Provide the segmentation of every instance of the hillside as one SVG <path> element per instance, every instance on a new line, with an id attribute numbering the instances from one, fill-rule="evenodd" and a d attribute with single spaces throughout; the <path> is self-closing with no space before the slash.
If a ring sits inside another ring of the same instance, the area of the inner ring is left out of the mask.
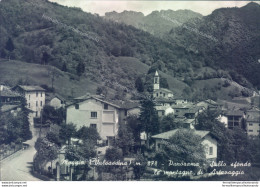
<path id="1" fill-rule="evenodd" d="M 120 13 L 114 12 L 116 11 L 111 12 L 107 12 L 104 17 L 106 19 L 111 20 L 116 22 L 134 26 L 136 28 L 148 32 L 153 35 L 157 37 L 161 37 L 167 34 L 171 31 L 171 29 L 175 28 L 179 26 L 178 24 L 175 24 L 168 20 L 162 16 L 166 16 L 172 19 L 181 24 L 193 19 L 197 18 L 198 19 L 202 18 L 202 15 L 198 13 L 194 12 L 190 10 L 179 10 L 175 11 L 171 10 L 162 10 L 160 11 L 154 11 L 146 16 L 144 16 L 144 14 L 140 12 L 128 11 L 124 11 Z"/>
<path id="2" fill-rule="evenodd" d="M 48 86 L 49 89 L 51 89 L 52 81 L 51 76 L 53 71 L 55 74 L 55 79 L 53 82 L 53 86 L 56 92 L 63 96 L 67 98 L 76 97 L 89 93 L 95 94 L 98 84 L 88 79 L 84 78 L 78 78 L 77 76 L 61 71 L 58 69 L 48 65 L 41 65 L 22 62 L 18 61 L 14 61 L 0 60 L 0 77 L 1 83 L 10 86 L 15 86 L 17 83 L 27 85 L 27 84 L 34 85 Z"/>
<path id="3" fill-rule="evenodd" d="M 79 90 L 79 94 L 90 92 L 94 93 L 97 86 L 106 86 L 111 92 L 117 94 L 118 90 L 114 84 L 118 83 L 132 90 L 136 79 L 140 76 L 145 77 L 147 72 L 150 68 L 160 70 L 160 74 L 163 78 L 167 78 L 169 88 L 174 91 L 177 95 L 185 94 L 188 98 L 192 98 L 195 92 L 202 96 L 203 90 L 196 86 L 195 82 L 204 82 L 200 80 L 224 77 L 231 78 L 230 72 L 224 70 L 227 68 L 222 66 L 223 72 L 215 65 L 221 62 L 208 63 L 208 59 L 213 57 L 202 51 L 198 52 L 192 50 L 185 45 L 179 42 L 181 37 L 177 39 L 172 36 L 169 41 L 160 39 L 148 33 L 125 24 L 117 23 L 108 20 L 98 16 L 83 12 L 78 8 L 69 8 L 43 0 L 1 0 L 0 5 L 0 57 L 7 59 L 14 59 L 22 63 L 27 62 L 23 68 L 17 69 L 6 61 L 2 66 L 3 75 L 1 75 L 0 83 L 7 81 L 11 81 L 9 77 L 5 77 L 9 71 L 13 71 L 13 78 L 12 85 L 18 83 L 20 74 L 26 79 L 21 71 L 25 68 L 27 74 L 31 76 L 30 84 L 51 84 L 45 77 L 45 81 L 35 82 L 40 73 L 31 74 L 30 67 L 37 63 L 39 68 L 51 67 L 53 66 L 62 73 L 75 77 L 80 82 L 68 83 L 68 88 L 74 85 L 78 86 L 73 90 Z M 66 90 L 66 85 L 63 89 L 62 85 L 69 81 L 71 82 L 71 78 L 66 78 L 56 85 L 53 86 L 65 90 L 63 92 L 68 98 L 73 95 L 70 90 Z M 110 83 L 105 85 L 103 78 L 102 77 Z M 204 68 L 212 70 L 208 72 L 204 72 Z M 245 79 L 241 75 L 240 79 L 247 83 Z M 158 14 L 154 11 L 152 15 Z M 204 49 L 203 45 L 200 49 Z"/>
<path id="4" fill-rule="evenodd" d="M 260 87 L 260 65 L 258 61 L 260 57 L 259 53 L 260 49 L 260 5 L 256 3 L 250 3 L 245 6 L 240 8 L 223 8 L 215 10 L 211 15 L 203 17 L 202 19 L 195 22 L 188 22 L 184 24 L 188 27 L 196 29 L 202 33 L 214 37 L 216 41 L 210 39 L 189 29 L 182 27 L 172 30 L 170 35 L 167 39 L 173 42 L 175 42 L 187 49 L 194 51 L 204 57 L 205 63 L 209 66 L 223 69 L 224 67 L 231 73 L 233 80 L 243 85 L 248 85 L 247 81 L 243 80 L 243 76 L 247 78 L 254 86 Z"/>

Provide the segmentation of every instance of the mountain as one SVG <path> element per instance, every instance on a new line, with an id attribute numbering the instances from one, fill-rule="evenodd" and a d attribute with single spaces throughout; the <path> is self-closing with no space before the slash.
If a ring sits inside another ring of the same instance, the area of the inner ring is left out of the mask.
<path id="1" fill-rule="evenodd" d="M 191 22 L 187 22 L 181 27 L 172 30 L 167 38 L 167 39 L 192 51 L 195 51 L 203 56 L 208 66 L 214 66 L 221 69 L 226 68 L 231 73 L 233 80 L 245 85 L 249 83 L 242 81 L 242 76 L 246 77 L 252 84 L 260 89 L 260 73 L 259 75 L 260 67 L 260 63 L 258 62 L 260 58 L 260 18 L 260 5 L 252 2 L 241 8 L 223 8 L 215 10 L 209 15 L 202 18 L 202 19 Z"/>
<path id="2" fill-rule="evenodd" d="M 176 94 L 195 99 L 211 98 L 215 98 L 221 95 L 222 98 L 230 97 L 230 90 L 223 87 L 224 83 L 222 77 L 231 78 L 230 72 L 226 70 L 226 67 L 219 68 L 215 65 L 220 62 L 216 61 L 212 64 L 206 61 L 214 57 L 208 54 L 209 49 L 195 51 L 188 47 L 188 42 L 180 43 L 182 37 L 175 37 L 176 33 L 172 32 L 168 34 L 169 40 L 161 39 L 148 33 L 129 25 L 114 22 L 99 16 L 84 12 L 78 8 L 71 8 L 63 6 L 43 0 L 2 0 L 0 3 L 0 56 L 5 59 L 11 59 L 11 61 L 1 62 L 1 70 L 0 83 L 7 83 L 13 85 L 19 82 L 21 78 L 26 80 L 25 74 L 21 77 L 23 68 L 15 69 L 12 60 L 17 61 L 24 65 L 29 78 L 35 76 L 35 80 L 30 78 L 29 84 L 38 84 L 37 79 L 45 78 L 39 84 L 49 84 L 48 74 L 30 72 L 31 64 L 38 64 L 37 68 L 40 69 L 46 66 L 54 67 L 60 71 L 63 72 L 60 77 L 70 75 L 72 80 L 77 80 L 73 83 L 76 89 L 80 87 L 78 94 L 85 92 L 95 92 L 95 87 L 104 87 L 114 93 L 124 95 L 124 89 L 120 89 L 119 85 L 123 85 L 129 90 L 134 90 L 134 84 L 136 79 L 140 77 L 146 82 L 151 79 L 151 74 L 147 75 L 148 69 L 151 73 L 156 69 L 160 70 L 160 74 L 163 78 L 167 78 L 169 89 L 173 90 Z M 62 91 L 62 95 L 66 97 L 80 96 L 69 91 Z M 53 83 L 56 91 L 62 90 L 62 85 Z M 12 69 L 13 77 L 2 76 Z M 241 77 L 242 83 L 247 81 L 242 75 Z M 207 81 L 212 83 L 208 89 Z M 66 84 L 67 77 L 62 83 Z M 139 12 L 136 16 L 143 16 Z M 129 92 L 127 98 L 132 97 Z M 150 84 L 145 84 L 148 89 Z M 245 85 L 250 88 L 250 83 Z M 241 88 L 237 94 L 241 94 Z M 200 18 L 196 21 L 201 23 Z M 151 14 L 156 16 L 156 12 Z M 192 97 L 195 92 L 196 97 Z M 202 45 L 201 48 L 207 48 Z M 224 55 L 228 57 L 229 53 Z M 16 81 L 10 81 L 11 78 Z"/>
<path id="3" fill-rule="evenodd" d="M 124 11 L 120 13 L 114 12 L 116 11 L 106 13 L 104 17 L 106 19 L 114 21 L 120 23 L 124 23 L 128 25 L 134 26 L 134 27 L 150 33 L 151 34 L 158 37 L 158 36 L 161 37 L 165 34 L 169 33 L 171 29 L 178 27 L 179 25 L 170 21 L 169 19 L 165 19 L 165 15 L 171 19 L 175 20 L 176 22 L 181 24 L 186 22 L 192 19 L 201 19 L 202 15 L 198 13 L 194 12 L 190 10 L 179 10 L 175 11 L 171 10 L 162 10 L 160 11 L 154 11 L 146 16 L 144 16 L 144 14 L 140 12 L 130 11 Z"/>

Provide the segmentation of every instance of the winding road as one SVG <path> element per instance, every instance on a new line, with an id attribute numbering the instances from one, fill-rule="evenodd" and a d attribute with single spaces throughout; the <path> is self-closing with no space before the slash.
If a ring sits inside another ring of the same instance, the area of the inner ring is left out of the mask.
<path id="1" fill-rule="evenodd" d="M 21 150 L 17 152 L 5 159 L 0 162 L 0 181 L 42 181 L 31 174 L 33 158 L 36 151 L 34 147 L 34 144 L 37 138 L 37 130 L 33 127 L 32 123 L 32 119 L 30 117 L 30 127 L 33 135 L 32 139 L 26 142 L 26 143 L 30 144 L 28 148 L 24 150 Z"/>

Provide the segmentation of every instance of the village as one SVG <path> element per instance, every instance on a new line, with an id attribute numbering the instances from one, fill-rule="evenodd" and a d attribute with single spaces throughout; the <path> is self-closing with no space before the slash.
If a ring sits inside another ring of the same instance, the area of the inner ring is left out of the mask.
<path id="1" fill-rule="evenodd" d="M 260 97 L 256 92 L 252 98 L 236 98 L 231 101 L 214 101 L 210 99 L 194 102 L 178 97 L 170 90 L 160 86 L 160 74 L 156 70 L 153 80 L 153 91 L 150 98 L 146 96 L 145 101 L 135 100 L 127 101 L 106 99 L 103 95 L 94 95 L 88 94 L 68 100 L 56 93 L 47 92 L 44 88 L 36 85 L 19 85 L 12 87 L 1 85 L 1 114 L 15 117 L 22 110 L 26 110 L 30 124 L 30 129 L 38 133 L 33 133 L 36 142 L 35 147 L 37 151 L 33 161 L 33 171 L 54 180 L 140 180 L 149 179 L 153 173 L 162 169 L 167 170 L 171 166 L 176 166 L 176 160 L 172 161 L 170 165 L 165 168 L 163 161 L 163 156 L 158 156 L 157 152 L 180 152 L 192 157 L 187 158 L 196 163 L 196 168 L 206 171 L 211 163 L 216 163 L 224 158 L 217 158 L 220 154 L 218 149 L 224 149 L 219 147 L 221 139 L 212 131 L 201 126 L 200 115 L 211 114 L 211 112 L 218 115 L 209 121 L 217 121 L 227 129 L 232 130 L 238 128 L 250 139 L 254 139 L 259 136 L 260 128 L 260 114 L 259 105 L 249 99 Z M 189 141 L 196 140 L 200 145 L 194 145 L 198 151 L 197 146 L 203 146 L 203 152 L 192 153 L 184 147 L 173 143 L 174 138 L 186 137 L 191 136 Z M 1 146 L 1 160 L 7 157 L 14 152 L 6 151 L 10 148 Z M 179 159 L 182 169 L 187 167 L 191 170 L 196 170 L 194 165 L 185 166 L 186 160 Z M 27 142 L 20 143 L 16 151 L 26 147 Z M 158 120 L 148 115 L 149 120 L 143 116 L 149 113 L 158 117 Z M 155 124 L 160 119 L 160 127 L 150 126 Z M 176 178 L 184 175 L 170 175 Z M 22 107 L 22 103 L 25 98 L 25 107 Z M 43 158 L 44 153 L 49 155 Z M 154 177 L 160 176 L 158 172 Z M 63 135 L 63 141 L 59 140 Z M 203 163 L 201 157 L 205 158 Z"/>

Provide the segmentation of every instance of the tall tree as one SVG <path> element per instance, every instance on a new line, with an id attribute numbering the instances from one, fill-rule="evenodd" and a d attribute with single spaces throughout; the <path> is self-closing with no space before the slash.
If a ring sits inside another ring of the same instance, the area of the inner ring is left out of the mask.
<path id="1" fill-rule="evenodd" d="M 14 51 L 15 47 L 13 43 L 12 37 L 11 39 L 10 36 L 6 43 L 5 49 L 6 49 L 8 53 L 8 57 L 10 61 L 11 55 L 11 53 Z M 4 56 L 3 53 L 2 55 Z"/>
<path id="2" fill-rule="evenodd" d="M 152 134 L 153 135 L 159 133 L 159 121 L 158 114 L 155 108 L 155 104 L 154 104 L 153 100 L 147 99 L 145 99 L 141 101 L 141 110 L 139 119 L 141 124 L 142 124 L 143 129 L 147 134 L 147 145 L 149 148 L 149 142 Z"/>
<path id="3" fill-rule="evenodd" d="M 20 120 L 22 122 L 21 131 L 21 138 L 24 140 L 22 141 L 30 140 L 32 137 L 32 132 L 30 130 L 29 114 L 29 110 L 26 107 L 26 102 L 25 98 L 21 98 L 21 112 L 19 112 L 17 116 Z"/>
<path id="4" fill-rule="evenodd" d="M 79 76 L 81 76 L 85 71 L 85 64 L 83 62 L 79 62 L 76 68 L 77 74 Z"/>
<path id="5" fill-rule="evenodd" d="M 135 88 L 136 88 L 138 92 L 143 92 L 144 90 L 144 85 L 142 80 L 141 77 L 138 77 L 135 82 Z"/>
<path id="6" fill-rule="evenodd" d="M 134 145 L 134 140 L 133 133 L 132 133 L 130 128 L 128 126 L 124 125 L 121 125 L 119 126 L 118 137 L 116 141 L 117 146 L 122 149 L 123 153 L 124 156 L 129 154 Z"/>

